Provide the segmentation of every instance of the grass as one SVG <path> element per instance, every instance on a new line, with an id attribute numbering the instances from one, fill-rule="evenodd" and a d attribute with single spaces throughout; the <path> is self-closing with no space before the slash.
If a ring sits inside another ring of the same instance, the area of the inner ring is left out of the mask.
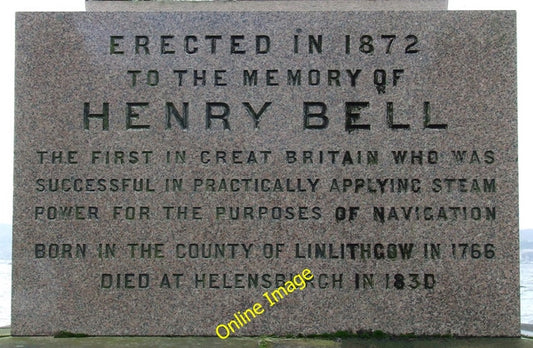
<path id="1" fill-rule="evenodd" d="M 81 333 L 74 333 L 66 331 L 60 331 L 53 335 L 54 338 L 80 338 L 89 337 L 89 335 Z"/>

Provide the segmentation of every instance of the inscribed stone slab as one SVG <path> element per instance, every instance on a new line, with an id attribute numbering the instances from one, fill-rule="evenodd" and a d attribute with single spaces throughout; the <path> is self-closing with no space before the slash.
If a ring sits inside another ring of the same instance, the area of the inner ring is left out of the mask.
<path id="1" fill-rule="evenodd" d="M 263 310 L 231 335 L 307 334 L 349 330 L 381 330 L 392 334 L 502 336 L 519 336 L 519 293 L 515 12 L 340 12 L 17 13 L 15 166 L 12 335 L 48 335 L 61 330 L 96 335 L 214 335 L 218 325 L 221 333 L 257 302 Z M 308 268 L 315 278 L 301 291 L 284 282 Z M 292 291 L 272 302 L 274 291 L 283 285 Z"/>

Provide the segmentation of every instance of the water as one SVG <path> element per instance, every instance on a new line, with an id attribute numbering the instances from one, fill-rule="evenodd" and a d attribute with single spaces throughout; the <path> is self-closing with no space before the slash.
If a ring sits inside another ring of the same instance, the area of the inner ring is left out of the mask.
<path id="1" fill-rule="evenodd" d="M 520 289 L 521 299 L 521 323 L 533 324 L 533 263 L 521 263 L 520 275 L 521 277 L 521 285 Z M 11 260 L 0 260 L 0 327 L 10 325 L 11 305 L 10 301 L 11 297 Z"/>
<path id="2" fill-rule="evenodd" d="M 0 260 L 0 327 L 10 325 L 11 307 L 11 260 Z"/>
<path id="3" fill-rule="evenodd" d="M 520 274 L 520 278 L 521 286 L 520 290 L 521 302 L 521 323 L 533 324 L 533 263 L 521 263 Z"/>

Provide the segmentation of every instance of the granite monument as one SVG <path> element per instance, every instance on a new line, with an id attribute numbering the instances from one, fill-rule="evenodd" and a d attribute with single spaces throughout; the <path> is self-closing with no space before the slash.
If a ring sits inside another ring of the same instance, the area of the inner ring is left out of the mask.
<path id="1" fill-rule="evenodd" d="M 214 336 L 311 334 L 349 330 L 383 331 L 392 334 L 479 336 L 519 336 L 519 287 L 515 13 L 510 11 L 476 12 L 417 11 L 377 12 L 330 9 L 319 11 L 194 10 L 163 12 L 18 13 L 16 23 L 16 108 L 12 335 L 49 335 L 61 330 L 92 335 L 209 335 Z"/>

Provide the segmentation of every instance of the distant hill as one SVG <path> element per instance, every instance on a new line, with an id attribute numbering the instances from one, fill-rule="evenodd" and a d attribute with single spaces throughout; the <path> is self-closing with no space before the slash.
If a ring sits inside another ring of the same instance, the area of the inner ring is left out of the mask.
<path id="1" fill-rule="evenodd" d="M 533 229 L 526 229 L 524 230 L 520 230 L 520 239 L 523 240 L 529 241 L 533 242 Z"/>
<path id="2" fill-rule="evenodd" d="M 520 248 L 523 249 L 533 249 L 533 232 L 532 228 L 527 230 L 521 230 L 520 233 Z"/>
<path id="3" fill-rule="evenodd" d="M 12 255 L 12 225 L 6 224 L 0 224 L 0 259 L 4 260 L 9 259 L 11 259 Z"/>

